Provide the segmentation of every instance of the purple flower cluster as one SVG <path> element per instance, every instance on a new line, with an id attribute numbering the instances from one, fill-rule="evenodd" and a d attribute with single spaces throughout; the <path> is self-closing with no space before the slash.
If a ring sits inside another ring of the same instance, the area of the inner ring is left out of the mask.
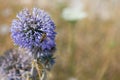
<path id="1" fill-rule="evenodd" d="M 13 40 L 15 44 L 21 47 L 31 49 L 35 47 L 39 48 L 44 51 L 45 50 L 50 50 L 54 47 L 56 46 L 55 41 L 56 32 L 55 31 L 55 25 L 54 23 L 48 14 L 42 10 L 35 8 L 34 7 L 32 11 L 27 10 L 29 9 L 24 9 L 17 15 L 17 19 L 14 19 L 12 23 L 11 30 L 12 35 L 11 35 Z"/>
<path id="2" fill-rule="evenodd" d="M 11 49 L 7 51 L 6 51 L 3 56 L 0 56 L 0 80 L 26 80 L 26 76 L 28 76 L 32 79 L 30 80 L 34 80 L 32 76 L 36 76 L 34 77 L 38 78 L 37 74 L 38 76 L 38 74 L 35 70 L 34 74 L 35 73 L 34 75 L 29 74 L 31 73 L 32 65 L 32 61 L 34 60 L 33 56 L 29 55 L 24 51 L 16 49 Z M 38 57 L 38 62 L 39 62 L 44 65 L 44 68 L 48 70 L 51 70 L 52 67 L 55 62 L 53 56 L 52 54 L 51 56 L 51 52 L 48 52 L 44 51 L 46 52 L 41 52 L 41 53 Z"/>
<path id="3" fill-rule="evenodd" d="M 48 14 L 42 10 L 35 8 L 34 7 L 32 11 L 27 10 L 29 9 L 24 9 L 17 15 L 17 19 L 14 19 L 12 23 L 11 30 L 11 36 L 15 44 L 22 48 L 26 48 L 23 50 L 28 50 L 22 52 L 19 50 L 11 50 L 7 51 L 4 55 L 0 57 L 0 80 L 2 76 L 2 80 L 26 80 L 27 77 L 31 78 L 29 79 L 32 80 L 38 80 L 41 78 L 39 77 L 38 77 L 40 70 L 37 68 L 47 69 L 40 72 L 42 72 L 42 75 L 45 74 L 46 70 L 50 70 L 55 62 L 55 58 L 53 58 L 53 53 L 55 52 L 56 48 L 55 38 L 56 34 L 55 29 L 55 25 L 54 23 Z M 28 55 L 28 53 L 31 54 L 33 55 Z"/>
<path id="4" fill-rule="evenodd" d="M 7 51 L 6 51 L 3 56 L 0 57 L 0 80 L 26 80 L 25 77 L 26 76 L 29 71 L 30 73 L 31 65 L 32 57 L 27 55 L 27 54 L 24 53 L 18 50 L 14 50 L 12 49 Z"/>

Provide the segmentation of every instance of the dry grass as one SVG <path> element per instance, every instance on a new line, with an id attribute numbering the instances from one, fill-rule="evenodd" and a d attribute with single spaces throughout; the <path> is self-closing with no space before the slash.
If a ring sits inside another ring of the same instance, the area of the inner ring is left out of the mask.
<path id="1" fill-rule="evenodd" d="M 55 22 L 57 27 L 56 30 L 58 33 L 56 40 L 57 44 L 56 59 L 56 63 L 53 69 L 49 74 L 49 76 L 50 80 L 71 80 L 68 78 L 77 78 L 74 80 L 120 80 L 120 33 L 120 28 L 119 17 L 116 16 L 120 16 L 118 13 L 119 13 L 119 9 L 115 8 L 116 14 L 111 14 L 115 16 L 112 17 L 114 18 L 104 21 L 95 15 L 93 19 L 92 18 L 81 20 L 83 21 L 78 21 L 75 26 L 71 25 L 71 23 L 64 21 L 61 17 L 61 10 L 63 6 L 57 6 L 53 8 L 49 8 L 50 4 L 49 6 L 46 6 L 45 9 L 49 11 L 50 15 L 51 15 Z M 0 1 L 2 1 L 2 5 L 0 5 L 0 12 L 4 10 L 5 8 L 9 8 L 13 9 L 13 12 L 11 16 L 7 17 L 7 18 L 2 16 L 1 13 L 0 14 L 0 20 L 1 18 L 0 24 L 6 24 L 10 25 L 13 18 L 15 18 L 15 15 L 23 6 L 15 4 L 18 2 L 9 2 L 9 0 L 6 0 L 10 3 L 8 4 L 7 4 L 1 0 Z M 10 34 L 6 34 L 8 35 L 0 35 L 0 48 L 1 54 L 6 50 L 13 47 L 13 43 L 10 37 Z M 33 7 L 30 5 L 28 5 L 28 7 Z"/>

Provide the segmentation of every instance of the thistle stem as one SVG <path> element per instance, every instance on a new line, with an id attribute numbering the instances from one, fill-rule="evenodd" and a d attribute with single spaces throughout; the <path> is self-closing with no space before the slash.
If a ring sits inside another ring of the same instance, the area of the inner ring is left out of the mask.
<path id="1" fill-rule="evenodd" d="M 40 80 L 47 80 L 47 74 L 45 69 L 43 69 L 42 74 L 42 76 Z"/>
<path id="2" fill-rule="evenodd" d="M 37 51 L 40 49 L 35 49 L 34 54 L 33 53 L 34 58 L 32 63 L 31 74 L 33 80 L 47 80 L 47 75 L 46 70 L 42 64 L 38 61 L 37 56 Z"/>
<path id="3" fill-rule="evenodd" d="M 75 52 L 76 54 L 75 48 L 76 50 L 75 37 L 76 35 L 75 34 L 76 22 L 72 22 L 70 28 L 70 34 L 71 32 L 70 37 L 70 61 L 69 68 L 70 66 L 71 75 L 74 75 L 74 71 L 75 59 Z"/>

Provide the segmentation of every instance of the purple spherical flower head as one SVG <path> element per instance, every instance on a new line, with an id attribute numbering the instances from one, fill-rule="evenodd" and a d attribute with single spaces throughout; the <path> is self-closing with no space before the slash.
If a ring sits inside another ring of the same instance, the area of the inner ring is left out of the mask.
<path id="1" fill-rule="evenodd" d="M 27 80 L 24 78 L 27 78 L 22 76 L 26 76 L 29 71 L 30 74 L 31 68 L 31 62 L 33 58 L 31 57 L 33 56 L 30 56 L 24 52 L 16 49 L 11 49 L 7 51 L 1 56 L 0 57 L 0 80 Z"/>
<path id="2" fill-rule="evenodd" d="M 12 35 L 11 35 L 13 40 L 15 44 L 21 47 L 31 49 L 35 47 L 40 48 L 42 49 L 40 50 L 50 50 L 54 47 L 56 46 L 55 41 L 56 32 L 55 31 L 55 25 L 54 23 L 48 14 L 42 10 L 41 10 L 37 8 L 33 8 L 33 10 L 31 12 L 27 9 L 23 9 L 19 14 L 18 12 L 17 19 L 14 19 L 12 23 L 11 30 Z"/>

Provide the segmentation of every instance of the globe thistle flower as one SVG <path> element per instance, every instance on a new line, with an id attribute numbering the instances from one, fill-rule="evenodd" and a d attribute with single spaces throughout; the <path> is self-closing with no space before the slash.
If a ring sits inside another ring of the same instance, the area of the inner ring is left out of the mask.
<path id="1" fill-rule="evenodd" d="M 55 49 L 50 50 L 52 51 L 42 51 L 40 54 L 39 52 L 37 57 L 38 61 L 42 63 L 47 70 L 51 70 L 51 69 L 55 62 L 55 57 L 54 59 L 53 54 L 55 50 Z"/>
<path id="2" fill-rule="evenodd" d="M 13 40 L 15 44 L 21 47 L 26 48 L 31 50 L 31 49 L 35 48 L 39 48 L 44 51 L 45 50 L 50 50 L 54 47 L 56 46 L 55 41 L 56 32 L 55 31 L 55 25 L 54 23 L 48 14 L 44 11 L 37 8 L 33 8 L 33 10 L 31 12 L 27 9 L 23 9 L 19 14 L 18 12 L 17 19 L 14 19 L 12 23 L 11 30 L 12 35 L 11 35 Z"/>
<path id="3" fill-rule="evenodd" d="M 41 63 L 44 67 L 45 69 L 50 70 L 54 64 L 55 62 L 54 54 L 56 50 L 56 48 L 52 48 L 51 50 L 46 50 L 42 51 L 42 50 L 38 48 L 34 48 L 30 53 L 28 50 L 27 54 L 28 52 L 31 56 L 32 53 L 34 53 L 32 56 L 34 59 L 35 60 L 39 63 Z"/>
<path id="4" fill-rule="evenodd" d="M 53 56 L 53 54 L 56 48 L 55 39 L 56 34 L 55 29 L 55 25 L 54 23 L 48 14 L 42 10 L 35 8 L 34 7 L 32 11 L 27 10 L 29 9 L 24 9 L 17 15 L 17 19 L 14 19 L 12 23 L 11 30 L 11 35 L 14 42 L 14 43 L 22 48 L 23 48 L 27 49 L 28 53 L 32 54 L 31 59 L 28 58 L 29 61 L 30 59 L 29 63 L 25 63 L 28 64 L 32 64 L 28 66 L 30 66 L 30 70 L 27 72 L 30 72 L 33 80 L 36 80 L 36 78 L 41 78 L 45 78 L 46 73 L 46 69 L 49 70 L 50 70 L 52 66 L 55 62 Z M 16 69 L 17 68 L 12 68 L 12 72 L 10 74 L 15 73 Z M 20 58 L 18 56 L 18 59 L 14 61 L 16 61 Z M 19 56 L 21 56 L 20 54 Z M 25 56 L 27 56 L 26 54 Z M 26 60 L 25 62 L 27 62 Z M 21 78 L 20 80 L 22 80 Z M 44 79 L 40 79 L 42 80 Z M 23 58 L 24 60 L 24 57 Z M 20 71 L 19 72 L 20 74 Z M 15 76 L 16 78 L 16 75 Z M 44 76 L 41 76 L 42 75 Z"/>
<path id="5" fill-rule="evenodd" d="M 11 49 L 7 51 L 6 51 L 3 56 L 0 56 L 0 80 L 26 80 L 27 76 L 30 78 L 32 78 L 32 80 L 34 80 L 34 78 L 39 78 L 38 75 L 38 71 L 36 67 L 34 67 L 34 71 L 32 73 L 34 74 L 31 74 L 32 69 L 33 67 L 32 68 L 32 63 L 35 59 L 34 60 L 33 56 L 29 55 L 24 51 L 20 50 Z M 52 67 L 55 62 L 55 58 L 53 58 L 53 54 L 52 53 L 54 52 L 54 48 L 53 50 L 50 51 L 52 52 L 48 51 L 44 51 L 37 55 L 37 65 L 41 67 L 43 66 L 43 73 L 43 75 L 45 71 L 44 70 L 48 70 L 49 71 Z"/>
<path id="6" fill-rule="evenodd" d="M 27 55 L 28 54 L 21 53 L 20 51 L 11 49 L 11 50 L 6 51 L 3 56 L 0 57 L 0 80 L 26 80 L 25 76 L 28 75 L 29 71 L 30 73 L 31 67 L 31 63 L 32 57 Z"/>

